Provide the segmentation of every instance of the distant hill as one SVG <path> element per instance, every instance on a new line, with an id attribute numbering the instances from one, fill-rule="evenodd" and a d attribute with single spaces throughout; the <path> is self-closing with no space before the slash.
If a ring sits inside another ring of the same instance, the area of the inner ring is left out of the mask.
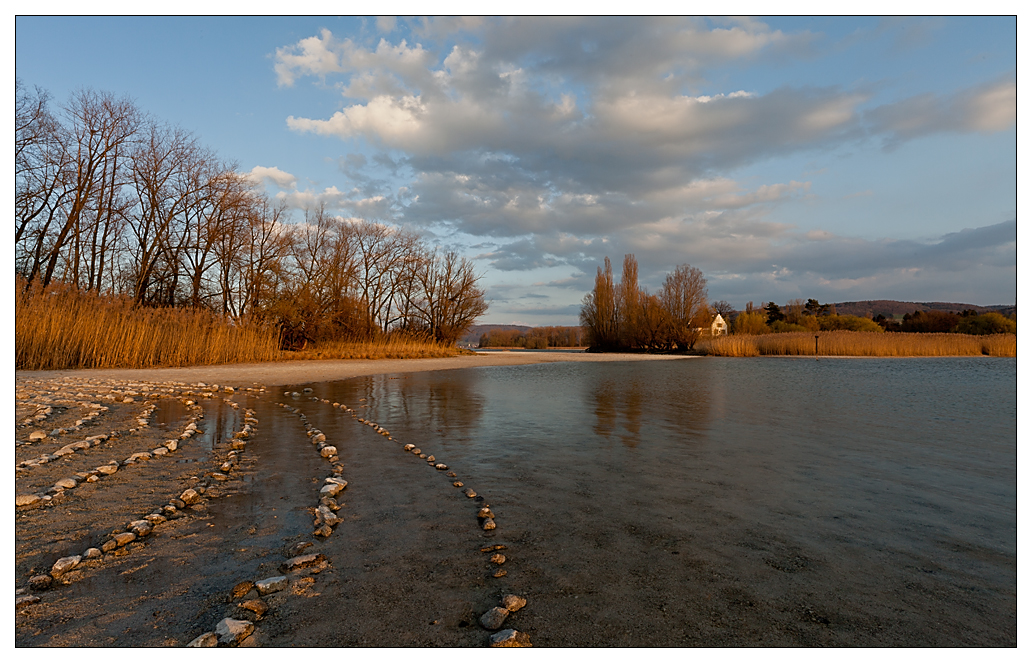
<path id="1" fill-rule="evenodd" d="M 467 333 L 459 339 L 459 344 L 471 343 L 475 345 L 479 342 L 481 335 L 492 330 L 511 330 L 526 331 L 533 328 L 529 326 L 494 324 L 487 324 L 483 325 L 475 325 L 471 327 Z"/>
<path id="2" fill-rule="evenodd" d="M 864 317 L 874 317 L 881 314 L 887 317 L 899 316 L 916 311 L 943 311 L 962 312 L 969 309 L 981 313 L 995 311 L 1005 315 L 1016 313 L 1016 305 L 1004 305 L 982 306 L 960 303 L 936 302 L 906 302 L 894 300 L 867 300 L 865 301 L 843 302 L 834 304 L 837 313 L 841 315 L 854 315 Z"/>

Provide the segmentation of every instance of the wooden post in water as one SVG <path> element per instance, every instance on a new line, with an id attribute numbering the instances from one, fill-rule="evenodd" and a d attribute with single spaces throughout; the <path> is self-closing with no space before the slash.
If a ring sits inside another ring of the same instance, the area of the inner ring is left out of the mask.
<path id="1" fill-rule="evenodd" d="M 818 344 L 819 334 L 815 334 L 815 357 L 819 354 L 818 351 Z M 819 357 L 817 360 L 819 361 Z"/>

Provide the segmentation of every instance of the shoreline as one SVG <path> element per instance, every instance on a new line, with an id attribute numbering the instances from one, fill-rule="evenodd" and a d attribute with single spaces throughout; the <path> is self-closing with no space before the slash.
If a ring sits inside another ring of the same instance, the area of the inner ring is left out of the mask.
<path id="1" fill-rule="evenodd" d="M 564 362 L 655 361 L 699 358 L 687 355 L 648 355 L 629 353 L 588 353 L 579 351 L 543 353 L 497 352 L 441 358 L 354 360 L 307 360 L 183 367 L 151 368 L 74 369 L 46 371 L 15 370 L 16 382 L 26 380 L 74 378 L 105 380 L 130 380 L 229 383 L 257 385 L 304 384 L 348 379 L 354 377 L 391 373 L 432 371 L 495 366 L 509 366 Z"/>

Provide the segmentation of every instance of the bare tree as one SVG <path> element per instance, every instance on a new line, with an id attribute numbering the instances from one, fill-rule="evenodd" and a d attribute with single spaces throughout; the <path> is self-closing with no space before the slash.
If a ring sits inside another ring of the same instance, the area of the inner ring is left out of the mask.
<path id="1" fill-rule="evenodd" d="M 593 291 L 585 296 L 580 316 L 581 324 L 586 328 L 589 345 L 594 349 L 609 350 L 619 346 L 619 322 L 616 292 L 613 281 L 611 261 L 606 256 L 603 267 L 598 268 Z"/>
<path id="2" fill-rule="evenodd" d="M 708 314 L 706 280 L 701 271 L 687 264 L 683 264 L 677 267 L 673 273 L 667 275 L 660 296 L 663 305 L 670 317 L 671 327 L 671 339 L 680 350 L 691 350 L 701 335 L 703 320 Z"/>

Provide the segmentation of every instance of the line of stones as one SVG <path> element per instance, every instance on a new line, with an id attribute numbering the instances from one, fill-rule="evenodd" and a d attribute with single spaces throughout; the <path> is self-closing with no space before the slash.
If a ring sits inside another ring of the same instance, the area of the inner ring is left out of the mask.
<path id="1" fill-rule="evenodd" d="M 287 575 L 280 575 L 255 581 L 247 580 L 237 583 L 229 593 L 228 598 L 230 605 L 221 621 L 216 625 L 214 630 L 203 633 L 192 640 L 185 646 L 194 648 L 225 646 L 231 647 L 239 644 L 256 630 L 255 622 L 259 620 L 269 611 L 270 607 L 265 598 L 283 591 L 289 586 L 290 581 Z M 307 569 L 314 573 L 318 573 L 330 566 L 325 554 L 299 554 L 312 543 L 302 542 L 291 547 L 291 557 L 280 565 L 280 571 L 285 574 L 295 573 Z"/>
<path id="2" fill-rule="evenodd" d="M 112 475 L 122 468 L 156 456 L 161 457 L 176 451 L 180 442 L 188 439 L 198 432 L 196 421 L 203 418 L 202 408 L 191 401 L 186 401 L 194 412 L 178 439 L 168 439 L 160 446 L 149 451 L 134 453 L 120 463 L 116 460 L 112 460 L 91 470 L 76 473 L 71 477 L 60 479 L 52 486 L 44 491 L 17 495 L 15 499 L 16 507 L 22 508 L 45 504 L 84 483 L 94 483 L 106 476 Z M 22 471 L 78 451 L 88 449 L 110 439 L 120 438 L 121 432 L 113 431 L 109 434 L 100 434 L 66 446 L 36 463 L 25 465 L 33 461 L 24 461 L 15 469 Z M 124 432 L 135 432 L 135 428 Z"/>
<path id="3" fill-rule="evenodd" d="M 334 529 L 342 520 L 336 513 L 344 506 L 336 501 L 337 496 L 347 487 L 348 483 L 342 476 L 343 468 L 336 447 L 327 443 L 325 434 L 320 430 L 314 427 L 309 423 L 305 414 L 298 408 L 282 403 L 276 404 L 297 415 L 306 429 L 306 433 L 312 443 L 319 452 L 321 457 L 332 465 L 333 473 L 324 479 L 324 485 L 320 488 L 319 503 L 314 510 L 314 535 L 326 538 L 332 534 Z"/>
<path id="4" fill-rule="evenodd" d="M 54 581 L 77 567 L 85 560 L 98 560 L 106 553 L 110 554 L 134 541 L 144 538 L 153 532 L 154 527 L 168 520 L 180 517 L 182 510 L 201 502 L 209 484 L 207 479 L 199 478 L 194 487 L 188 488 L 162 506 L 140 519 L 129 522 L 124 531 L 113 531 L 99 548 L 90 547 L 80 555 L 73 555 L 58 559 L 52 566 L 49 574 L 41 574 L 30 578 L 27 590 L 44 591 L 50 588 Z M 246 433 L 240 438 L 243 429 L 234 435 L 229 455 L 235 466 L 237 457 L 246 447 L 246 439 L 251 433 Z M 16 609 L 40 601 L 39 597 L 28 594 L 26 588 L 17 588 L 16 593 Z M 245 420 L 249 418 L 256 424 L 252 410 L 248 409 L 245 413 Z M 244 426 L 252 431 L 251 424 Z M 228 469 L 224 463 L 222 469 Z"/>
<path id="5" fill-rule="evenodd" d="M 100 404 L 86 401 L 61 400 L 63 401 L 53 401 L 32 417 L 26 419 L 18 425 L 23 427 L 39 423 L 47 418 L 53 411 L 52 404 L 69 404 L 87 408 L 93 410 L 76 421 L 72 427 L 54 429 L 48 433 L 42 430 L 33 431 L 26 440 L 16 441 L 16 446 L 27 445 L 37 441 L 77 431 L 110 408 Z"/>
<path id="6" fill-rule="evenodd" d="M 502 605 L 491 609 L 480 618 L 480 623 L 487 631 L 498 631 L 489 637 L 489 647 L 532 647 L 528 634 L 511 629 L 499 631 L 507 616 L 525 606 L 527 602 L 525 598 L 506 594 L 502 599 Z M 318 401 L 350 414 L 354 420 L 371 428 L 377 433 L 391 441 L 397 442 L 385 428 L 375 422 L 359 417 L 357 412 L 344 404 L 310 396 L 311 400 Z M 490 562 L 498 567 L 491 576 L 498 579 L 508 574 L 501 566 L 507 559 L 505 555 L 499 551 L 507 549 L 503 543 L 481 547 L 480 552 L 491 552 Z M 495 517 L 486 501 L 482 502 L 477 514 L 483 530 L 488 531 L 496 529 Z M 428 464 L 438 470 L 448 470 L 448 466 L 442 463 L 437 463 L 435 457 L 424 453 L 412 444 L 405 444 L 402 448 L 406 451 L 426 460 Z M 453 487 L 464 488 L 464 494 L 469 498 L 474 499 L 478 497 L 475 491 L 465 487 L 454 472 L 448 472 L 446 476 L 457 479 L 453 482 Z M 301 395 L 296 392 L 284 392 L 296 398 Z M 312 393 L 312 388 L 304 388 L 305 395 Z"/>

